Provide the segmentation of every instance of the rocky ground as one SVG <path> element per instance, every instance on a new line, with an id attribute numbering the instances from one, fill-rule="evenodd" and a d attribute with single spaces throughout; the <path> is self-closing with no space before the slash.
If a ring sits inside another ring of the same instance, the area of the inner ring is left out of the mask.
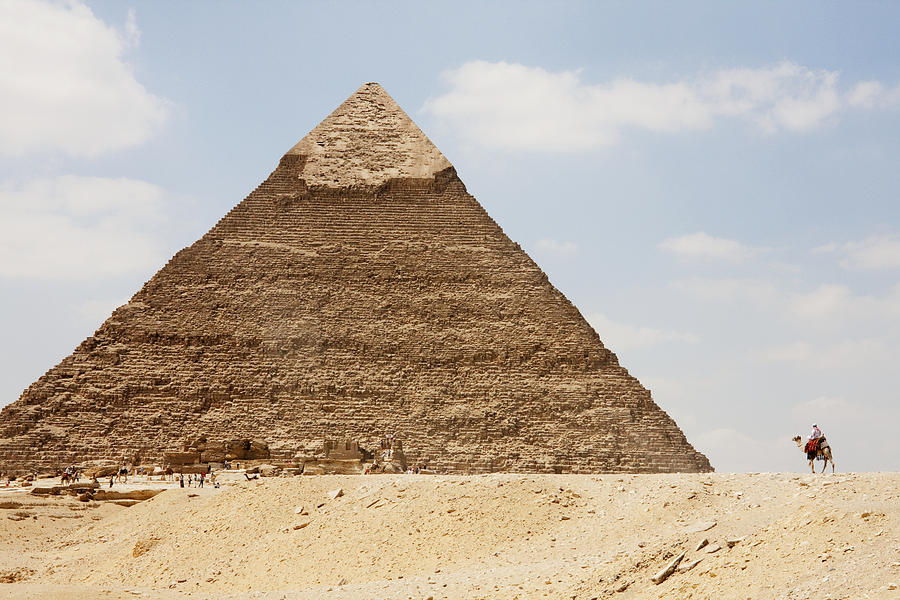
<path id="1" fill-rule="evenodd" d="M 0 490 L 0 596 L 8 598 L 261 598 L 266 600 L 406 598 L 742 598 L 900 598 L 900 473 L 822 475 L 770 474 L 628 475 L 328 476 L 235 480 L 219 489 L 173 488 L 131 507 L 59 496 L 37 497 L 22 491 Z"/>

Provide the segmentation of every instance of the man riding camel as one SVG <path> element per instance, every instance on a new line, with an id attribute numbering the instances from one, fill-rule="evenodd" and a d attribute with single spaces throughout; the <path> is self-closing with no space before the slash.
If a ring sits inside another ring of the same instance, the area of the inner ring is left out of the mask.
<path id="1" fill-rule="evenodd" d="M 811 432 L 808 438 L 808 441 L 806 445 L 806 450 L 809 460 L 813 460 L 816 456 L 819 444 L 824 437 L 821 431 L 818 427 L 816 423 L 813 423 Z"/>
<path id="2" fill-rule="evenodd" d="M 801 435 L 796 435 L 791 440 L 796 443 L 797 447 L 805 453 L 810 466 L 811 472 L 815 473 L 814 463 L 817 459 L 823 461 L 822 473 L 830 462 L 834 473 L 835 469 L 835 462 L 830 444 L 826 439 L 822 431 L 818 428 L 817 424 L 813 423 L 811 431 L 805 444 Z"/>

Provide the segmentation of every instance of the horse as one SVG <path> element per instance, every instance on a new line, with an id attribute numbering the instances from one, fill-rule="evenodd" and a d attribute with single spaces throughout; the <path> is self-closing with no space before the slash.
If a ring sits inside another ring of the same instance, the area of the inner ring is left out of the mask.
<path id="1" fill-rule="evenodd" d="M 127 483 L 128 470 L 126 466 L 122 466 L 118 471 L 116 475 L 116 482 L 120 482 Z"/>
<path id="2" fill-rule="evenodd" d="M 835 471 L 835 464 L 830 446 L 824 437 L 822 437 L 818 445 L 816 458 L 821 457 L 824 459 L 823 467 L 821 472 L 823 473 L 827 467 L 828 463 L 831 462 L 833 474 Z M 805 445 L 802 437 L 798 435 L 792 438 L 792 439 L 805 454 Z M 809 460 L 809 463 L 812 473 L 815 473 L 814 466 L 814 460 Z"/>

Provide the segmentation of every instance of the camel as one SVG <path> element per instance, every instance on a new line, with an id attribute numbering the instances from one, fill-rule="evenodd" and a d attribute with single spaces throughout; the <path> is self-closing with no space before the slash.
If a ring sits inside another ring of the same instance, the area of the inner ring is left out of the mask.
<path id="1" fill-rule="evenodd" d="M 830 446 L 825 438 L 822 437 L 818 447 L 816 458 L 821 457 L 825 460 L 821 471 L 823 474 L 830 460 L 832 467 L 832 472 L 835 473 L 835 464 Z M 792 439 L 805 454 L 805 444 L 802 437 L 798 435 L 792 438 Z M 814 460 L 809 460 L 809 463 L 812 473 L 815 473 L 814 466 Z"/>

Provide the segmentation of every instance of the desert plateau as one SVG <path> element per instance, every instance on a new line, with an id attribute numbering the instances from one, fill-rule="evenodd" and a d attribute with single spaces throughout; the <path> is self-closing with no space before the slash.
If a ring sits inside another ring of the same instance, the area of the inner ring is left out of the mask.
<path id="1" fill-rule="evenodd" d="M 0 596 L 13 599 L 254 598 L 269 600 L 331 599 L 594 598 L 784 598 L 900 598 L 900 475 L 893 473 L 794 474 L 788 473 L 732 474 L 728 473 L 639 475 L 411 475 L 271 477 L 251 481 L 223 475 L 221 488 L 172 488 L 127 508 L 106 500 L 82 502 L 70 495 L 36 495 L 10 487 L 0 491 L 0 525 L 5 543 L 0 551 Z M 116 490 L 156 489 L 174 484 L 140 479 Z"/>

